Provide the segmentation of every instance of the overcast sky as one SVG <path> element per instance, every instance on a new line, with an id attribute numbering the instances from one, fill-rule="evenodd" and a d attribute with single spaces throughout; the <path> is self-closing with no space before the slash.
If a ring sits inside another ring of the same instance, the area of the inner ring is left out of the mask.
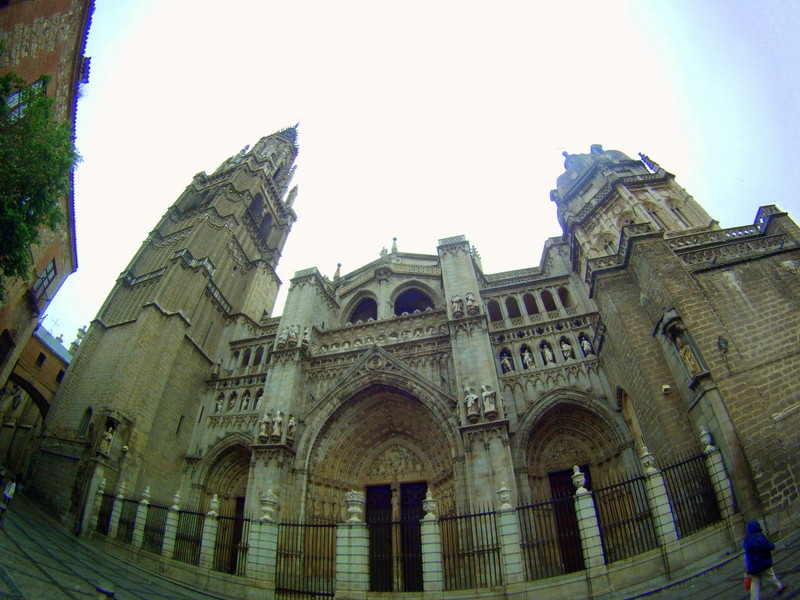
<path id="1" fill-rule="evenodd" d="M 222 161 L 263 136 L 299 122 L 297 220 L 277 271 L 284 284 L 275 315 L 280 314 L 289 282 L 295 271 L 314 266 L 331 277 L 340 261 L 344 274 L 374 259 L 397 237 L 399 251 L 434 254 L 440 238 L 464 234 L 480 253 L 487 273 L 539 265 L 544 239 L 562 234 L 548 193 L 563 170 L 562 152 L 585 153 L 595 142 L 635 157 L 642 151 L 671 173 L 725 228 L 753 223 L 759 205 L 776 204 L 798 220 L 800 200 L 793 184 L 798 174 L 797 149 L 800 145 L 800 3 L 790 0 L 555 1 L 407 0 L 403 1 L 143 0 L 97 0 L 87 48 L 92 68 L 77 111 L 77 146 L 84 159 L 76 171 L 75 201 L 79 267 L 52 302 L 43 325 L 70 344 L 78 327 L 88 325 L 141 243 L 197 172 L 213 172 Z"/>

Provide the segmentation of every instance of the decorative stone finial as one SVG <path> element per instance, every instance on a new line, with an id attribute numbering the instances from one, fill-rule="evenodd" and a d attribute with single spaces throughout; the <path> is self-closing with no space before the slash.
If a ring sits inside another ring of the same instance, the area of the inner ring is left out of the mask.
<path id="1" fill-rule="evenodd" d="M 363 512 L 363 508 L 365 504 L 365 493 L 357 490 L 352 490 L 346 493 L 347 514 L 350 515 L 349 522 L 361 522 L 360 516 Z"/>
<path id="2" fill-rule="evenodd" d="M 268 489 L 260 495 L 259 499 L 260 499 L 262 515 L 259 519 L 260 522 L 273 522 L 275 509 L 278 501 L 278 496 L 270 489 Z"/>
<path id="3" fill-rule="evenodd" d="M 499 508 L 501 510 L 507 510 L 513 508 L 510 502 L 511 498 L 511 493 L 506 482 L 504 480 L 496 493 L 501 504 Z"/>
<path id="4" fill-rule="evenodd" d="M 170 508 L 171 510 L 178 511 L 180 510 L 181 501 L 182 501 L 181 495 L 179 489 L 174 496 L 173 499 L 173 504 Z"/>
<path id="5" fill-rule="evenodd" d="M 704 453 L 708 454 L 709 453 L 713 452 L 718 449 L 713 445 L 713 439 L 709 430 L 706 426 L 701 426 L 699 439 L 704 446 Z"/>
<path id="6" fill-rule="evenodd" d="M 146 486 L 146 487 L 142 494 L 142 498 L 140 502 L 140 504 L 148 505 L 150 501 L 152 495 L 150 486 Z"/>
<path id="7" fill-rule="evenodd" d="M 209 502 L 208 507 L 208 517 L 219 517 L 219 497 L 215 493 L 211 498 L 211 502 Z"/>
<path id="8" fill-rule="evenodd" d="M 586 480 L 584 475 L 576 464 L 573 468 L 573 474 L 571 477 L 573 483 L 576 488 L 576 495 L 588 493 L 588 490 L 584 487 Z"/>
<path id="9" fill-rule="evenodd" d="M 424 520 L 433 520 L 437 518 L 436 514 L 437 508 L 437 502 L 433 499 L 431 490 L 429 488 L 426 493 L 426 497 L 423 501 L 423 510 L 425 511 Z"/>
<path id="10" fill-rule="evenodd" d="M 104 494 L 105 490 L 106 483 L 106 479 L 104 477 L 102 480 L 101 478 L 96 494 L 100 495 Z"/>
<path id="11" fill-rule="evenodd" d="M 640 464 L 641 464 L 645 474 L 649 475 L 658 472 L 658 470 L 655 466 L 655 459 L 654 455 L 650 452 L 646 445 L 643 444 L 640 449 L 639 457 L 640 459 Z"/>
<path id="12" fill-rule="evenodd" d="M 117 498 L 124 499 L 126 490 L 126 482 L 123 480 L 120 485 L 118 491 Z"/>

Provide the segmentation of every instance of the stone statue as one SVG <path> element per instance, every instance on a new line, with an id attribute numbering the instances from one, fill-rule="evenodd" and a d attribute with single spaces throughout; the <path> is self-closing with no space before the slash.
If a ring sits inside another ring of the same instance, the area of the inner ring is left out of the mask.
<path id="1" fill-rule="evenodd" d="M 503 374 L 514 370 L 513 364 L 508 354 L 501 354 L 500 361 Z"/>
<path id="2" fill-rule="evenodd" d="M 243 399 L 241 405 L 241 410 L 244 411 L 248 410 L 249 406 L 250 398 L 247 394 Z"/>
<path id="3" fill-rule="evenodd" d="M 286 345 L 289 335 L 289 331 L 288 327 L 284 327 L 284 328 L 278 338 L 276 344 L 277 348 L 282 348 Z"/>
<path id="4" fill-rule="evenodd" d="M 552 349 L 548 343 L 544 342 L 541 347 L 541 349 L 544 360 L 545 365 L 555 363 L 555 358 Z"/>
<path id="5" fill-rule="evenodd" d="M 288 338 L 288 344 L 291 348 L 291 346 L 296 346 L 298 341 L 299 328 L 296 324 L 289 327 Z"/>
<path id="6" fill-rule="evenodd" d="M 280 440 L 282 435 L 283 425 L 283 421 L 282 412 L 278 411 L 272 423 L 272 427 L 271 436 L 274 439 Z"/>
<path id="7" fill-rule="evenodd" d="M 564 359 L 572 358 L 573 354 L 571 345 L 565 340 L 563 338 L 560 343 L 561 348 Z"/>
<path id="8" fill-rule="evenodd" d="M 287 439 L 294 439 L 296 431 L 296 421 L 294 416 L 291 414 L 287 426 Z"/>
<path id="9" fill-rule="evenodd" d="M 463 300 L 460 295 L 456 294 L 451 297 L 451 302 L 453 314 L 456 315 L 463 314 Z"/>
<path id="10" fill-rule="evenodd" d="M 490 389 L 490 386 L 482 386 L 481 390 L 483 394 L 481 394 L 484 412 L 487 418 L 491 418 L 497 413 L 496 404 L 496 392 Z"/>
<path id="11" fill-rule="evenodd" d="M 235 392 L 231 394 L 231 395 L 228 402 L 227 409 L 228 412 L 234 410 L 236 402 L 236 396 Z"/>
<path id="12" fill-rule="evenodd" d="M 215 413 L 218 413 L 222 411 L 223 401 L 224 401 L 224 397 L 222 394 L 216 399 L 215 404 Z"/>
<path id="13" fill-rule="evenodd" d="M 535 363 L 534 362 L 534 358 L 532 354 L 528 348 L 525 348 L 522 357 L 525 368 L 529 369 L 533 367 Z"/>
<path id="14" fill-rule="evenodd" d="M 479 403 L 479 399 L 477 395 L 473 393 L 472 388 L 468 387 L 465 387 L 465 397 L 464 402 L 466 407 L 467 417 L 471 422 L 475 422 L 479 417 L 480 406 Z"/>
<path id="15" fill-rule="evenodd" d="M 679 352 L 680 357 L 684 364 L 690 376 L 694 377 L 703 371 L 691 347 L 683 341 L 680 337 L 676 337 L 675 342 Z"/>
<path id="16" fill-rule="evenodd" d="M 586 336 L 582 337 L 580 342 L 581 346 L 584 356 L 588 356 L 590 354 L 594 354 L 594 350 L 592 344 Z"/>
<path id="17" fill-rule="evenodd" d="M 478 313 L 479 309 L 475 299 L 475 295 L 471 292 L 467 292 L 465 296 L 466 302 L 466 308 L 469 315 L 474 315 Z"/>
<path id="18" fill-rule="evenodd" d="M 308 327 L 305 327 L 302 338 L 302 345 L 305 347 L 309 345 L 310 339 L 310 331 Z"/>
<path id="19" fill-rule="evenodd" d="M 102 440 L 99 447 L 99 451 L 104 454 L 108 454 L 110 450 L 113 440 L 115 432 L 114 427 L 108 427 L 108 429 L 103 433 Z"/>
<path id="20" fill-rule="evenodd" d="M 260 424 L 259 429 L 259 437 L 260 441 L 266 441 L 268 438 L 271 431 L 271 424 L 272 426 L 271 417 L 271 413 L 267 413 Z"/>

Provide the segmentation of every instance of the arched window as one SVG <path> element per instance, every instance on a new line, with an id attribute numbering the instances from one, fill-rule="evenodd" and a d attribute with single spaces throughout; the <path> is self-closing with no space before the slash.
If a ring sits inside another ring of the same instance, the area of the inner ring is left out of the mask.
<path id="1" fill-rule="evenodd" d="M 416 311 L 423 311 L 433 307 L 433 303 L 431 299 L 427 294 L 416 288 L 412 288 L 405 291 L 398 295 L 395 301 L 394 308 L 394 314 L 399 316 L 405 313 L 412 314 Z"/>
<path id="2" fill-rule="evenodd" d="M 91 421 L 93 411 L 91 407 L 87 407 L 84 411 L 80 422 L 77 431 L 77 435 L 80 437 L 84 437 L 87 435 Z"/>
<path id="3" fill-rule="evenodd" d="M 502 321 L 503 317 L 501 313 L 499 303 L 495 300 L 490 300 L 487 305 L 487 310 L 489 317 L 490 321 L 496 322 L 498 321 Z"/>
<path id="4" fill-rule="evenodd" d="M 348 322 L 355 323 L 359 321 L 366 322 L 370 319 L 377 320 L 377 304 L 375 299 L 367 297 L 361 300 L 356 306 L 348 319 Z"/>
<path id="5" fill-rule="evenodd" d="M 250 363 L 251 353 L 251 349 L 247 348 L 249 349 L 246 349 L 242 357 L 242 358 L 240 366 L 242 368 L 248 367 Z"/>
<path id="6" fill-rule="evenodd" d="M 545 310 L 549 312 L 557 310 L 551 291 L 545 290 L 541 292 L 541 297 L 543 305 Z"/>
<path id="7" fill-rule="evenodd" d="M 229 363 L 229 369 L 234 369 L 237 367 L 239 359 L 240 354 L 238 350 L 233 353 L 233 354 Z"/>
<path id="8" fill-rule="evenodd" d="M 532 315 L 538 314 L 540 311 L 534 296 L 530 293 L 526 293 L 523 297 L 523 300 L 527 314 Z"/>
<path id="9" fill-rule="evenodd" d="M 515 297 L 509 297 L 505 299 L 505 303 L 508 315 L 511 318 L 519 318 L 521 315 L 518 303 Z"/>
<path id="10" fill-rule="evenodd" d="M 572 301 L 571 296 L 568 289 L 564 287 L 559 287 L 557 291 L 560 300 L 562 305 L 566 308 L 572 307 Z"/>
<path id="11" fill-rule="evenodd" d="M 268 241 L 272 229 L 273 223 L 273 219 L 271 214 L 267 213 L 261 221 L 259 229 L 261 236 L 264 241 Z"/>
<path id="12" fill-rule="evenodd" d="M 261 364 L 263 359 L 264 349 L 261 345 L 256 350 L 254 359 L 253 363 L 256 367 L 257 366 Z"/>

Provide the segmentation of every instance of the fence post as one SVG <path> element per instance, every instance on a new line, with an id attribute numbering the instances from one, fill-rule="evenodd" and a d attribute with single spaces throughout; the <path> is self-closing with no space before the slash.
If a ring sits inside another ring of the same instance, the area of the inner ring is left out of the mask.
<path id="1" fill-rule="evenodd" d="M 126 483 L 123 481 L 120 486 L 119 491 L 114 501 L 111 513 L 110 525 L 108 532 L 108 538 L 112 539 L 116 538 L 119 522 L 121 515 L 122 507 L 124 503 Z"/>
<path id="2" fill-rule="evenodd" d="M 169 509 L 166 520 L 163 540 L 162 555 L 167 558 L 173 558 L 175 547 L 180 510 L 181 498 L 179 490 L 173 498 L 173 504 Z"/>
<path id="3" fill-rule="evenodd" d="M 655 457 L 644 444 L 640 450 L 640 459 L 645 475 L 645 485 L 648 502 L 653 516 L 655 530 L 659 545 L 663 546 L 678 539 L 674 518 L 665 483 L 660 470 L 655 467 Z"/>
<path id="4" fill-rule="evenodd" d="M 503 571 L 506 584 L 520 583 L 524 578 L 524 568 L 521 551 L 519 518 L 516 509 L 511 503 L 511 494 L 506 482 L 502 482 L 497 494 L 501 504 L 498 510 L 498 515 L 500 539 L 503 562 Z"/>
<path id="5" fill-rule="evenodd" d="M 587 571 L 590 597 L 601 595 L 610 591 L 600 529 L 592 494 L 585 487 L 585 476 L 580 470 L 578 466 L 574 466 L 572 480 L 577 490 L 574 498 L 574 502 L 581 542 L 584 564 Z"/>
<path id="6" fill-rule="evenodd" d="M 142 494 L 142 498 L 139 503 L 136 514 L 134 528 L 131 542 L 133 547 L 141 548 L 143 544 L 145 528 L 151 495 L 150 487 L 148 485 Z"/>
<path id="7" fill-rule="evenodd" d="M 97 529 L 98 522 L 104 494 L 105 490 L 106 480 L 104 477 L 100 482 L 94 498 L 94 502 L 92 512 L 90 518 L 90 531 L 94 533 Z"/>
<path id="8" fill-rule="evenodd" d="M 426 513 L 421 521 L 421 532 L 423 567 L 423 588 L 425 592 L 440 591 L 444 589 L 442 546 L 440 523 L 436 515 L 437 505 L 429 488 L 423 503 L 423 508 Z"/>
<path id="9" fill-rule="evenodd" d="M 713 445 L 712 437 L 708 429 L 704 425 L 701 429 L 700 440 L 704 446 L 704 450 L 706 465 L 720 511 L 720 516 L 724 519 L 729 517 L 735 514 L 735 505 L 733 491 L 724 463 L 720 450 Z"/>
<path id="10" fill-rule="evenodd" d="M 218 516 L 219 502 L 217 494 L 214 494 L 210 502 L 209 510 L 204 520 L 201 541 L 199 563 L 199 568 L 212 569 L 213 565 L 218 529 L 219 525 Z"/>
<path id="11" fill-rule="evenodd" d="M 365 501 L 365 493 L 353 490 L 346 494 L 347 512 L 350 516 L 347 522 L 339 525 L 337 529 L 336 552 L 336 581 L 335 598 L 348 598 L 347 592 L 363 593 L 369 590 L 369 543 L 367 525 L 360 519 Z"/>
<path id="12" fill-rule="evenodd" d="M 248 543 L 250 547 L 247 554 L 246 571 L 246 577 L 254 578 L 271 583 L 273 589 L 267 591 L 267 598 L 273 598 L 277 572 L 277 560 L 279 525 L 274 518 L 274 514 L 278 499 L 270 488 L 260 495 L 260 499 L 262 515 L 258 520 L 252 522 L 250 527 Z"/>

